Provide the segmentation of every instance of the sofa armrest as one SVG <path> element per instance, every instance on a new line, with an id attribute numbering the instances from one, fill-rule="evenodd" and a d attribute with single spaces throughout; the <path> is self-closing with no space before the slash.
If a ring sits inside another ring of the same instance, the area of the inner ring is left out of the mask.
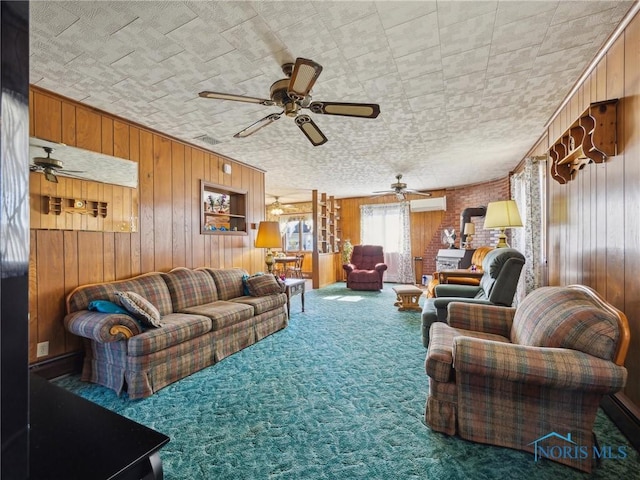
<path id="1" fill-rule="evenodd" d="M 64 321 L 65 326 L 69 332 L 98 342 L 105 343 L 123 340 L 142 333 L 141 327 L 131 316 L 123 314 L 104 313 L 86 310 L 81 310 L 65 316 Z"/>
<path id="2" fill-rule="evenodd" d="M 382 263 L 379 263 L 374 266 L 375 270 L 379 272 L 383 272 L 387 270 L 388 266 L 386 264 Z"/>
<path id="3" fill-rule="evenodd" d="M 479 376 L 495 377 L 512 382 L 537 385 L 548 388 L 581 391 L 608 394 L 617 392 L 625 386 L 627 377 L 627 370 L 610 361 L 602 359 L 571 349 L 532 347 L 461 336 L 454 338 L 453 351 L 453 364 L 456 372 Z"/>
<path id="4" fill-rule="evenodd" d="M 435 287 L 435 291 L 436 297 L 451 297 L 474 298 L 481 289 L 479 286 L 462 285 L 450 284 L 444 284 L 440 283 Z"/>
<path id="5" fill-rule="evenodd" d="M 465 302 L 456 302 L 454 301 L 448 304 L 448 311 L 447 322 L 450 326 L 455 328 L 475 331 L 500 335 L 509 338 L 513 319 L 516 309 L 512 307 L 506 307 Z"/>
<path id="6" fill-rule="evenodd" d="M 343 264 L 343 269 L 348 273 L 352 272 L 356 267 L 352 264 Z"/>

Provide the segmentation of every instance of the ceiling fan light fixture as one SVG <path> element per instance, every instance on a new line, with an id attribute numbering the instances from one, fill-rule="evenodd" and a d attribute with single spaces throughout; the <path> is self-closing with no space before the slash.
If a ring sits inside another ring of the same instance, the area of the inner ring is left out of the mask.
<path id="1" fill-rule="evenodd" d="M 289 102 L 285 104 L 284 105 L 284 112 L 286 116 L 291 117 L 296 117 L 298 113 L 299 108 L 297 104 L 293 102 Z"/>
<path id="2" fill-rule="evenodd" d="M 58 180 L 56 176 L 51 170 L 51 169 L 46 168 L 43 172 L 46 180 L 53 183 L 58 183 Z"/>
<path id="3" fill-rule="evenodd" d="M 271 205 L 270 210 L 270 214 L 273 216 L 279 216 L 283 214 L 284 212 L 278 200 L 278 197 L 275 197 L 275 201 Z"/>

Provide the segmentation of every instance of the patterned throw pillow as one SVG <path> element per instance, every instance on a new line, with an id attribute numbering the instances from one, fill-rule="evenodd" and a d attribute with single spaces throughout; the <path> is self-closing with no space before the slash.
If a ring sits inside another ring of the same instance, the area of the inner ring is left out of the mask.
<path id="1" fill-rule="evenodd" d="M 255 296 L 255 297 L 275 294 L 283 292 L 282 286 L 278 280 L 272 275 L 264 275 L 254 276 L 247 278 L 247 285 L 251 296 Z"/>
<path id="2" fill-rule="evenodd" d="M 156 307 L 143 297 L 134 292 L 129 291 L 127 292 L 115 292 L 122 306 L 130 312 L 146 326 L 158 327 L 162 326 L 160 322 L 161 315 Z"/>

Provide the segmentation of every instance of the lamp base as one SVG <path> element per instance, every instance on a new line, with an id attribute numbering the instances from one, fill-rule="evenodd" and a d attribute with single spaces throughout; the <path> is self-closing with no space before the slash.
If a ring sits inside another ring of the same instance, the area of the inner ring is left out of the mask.
<path id="1" fill-rule="evenodd" d="M 267 266 L 267 269 L 268 273 L 272 274 L 273 272 L 274 258 L 271 250 L 270 247 L 267 251 L 265 258 L 265 262 Z"/>
<path id="2" fill-rule="evenodd" d="M 506 235 L 504 229 L 501 229 L 498 238 L 498 242 L 495 247 L 496 248 L 509 248 L 509 246 L 507 242 L 506 241 Z"/>

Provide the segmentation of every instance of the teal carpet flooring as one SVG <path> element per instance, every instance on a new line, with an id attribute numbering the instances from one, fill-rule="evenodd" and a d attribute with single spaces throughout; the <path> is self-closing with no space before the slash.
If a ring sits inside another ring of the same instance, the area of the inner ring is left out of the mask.
<path id="1" fill-rule="evenodd" d="M 301 313 L 299 296 L 293 298 L 290 326 L 253 346 L 165 388 L 148 399 L 132 401 L 105 388 L 81 382 L 77 375 L 58 379 L 57 384 L 111 410 L 164 433 L 172 439 L 161 451 L 166 480 L 224 479 L 508 479 L 640 479 L 640 456 L 603 412 L 598 415 L 595 429 L 600 445 L 623 446 L 628 453 L 627 459 L 606 459 L 590 476 L 547 460 L 534 461 L 534 456 L 525 452 L 473 443 L 431 431 L 423 422 L 423 412 L 428 386 L 423 364 L 425 355 L 420 336 L 420 313 L 398 311 L 393 305 L 395 296 L 388 283 L 382 292 L 351 292 L 341 283 L 306 293 L 306 313 Z"/>

